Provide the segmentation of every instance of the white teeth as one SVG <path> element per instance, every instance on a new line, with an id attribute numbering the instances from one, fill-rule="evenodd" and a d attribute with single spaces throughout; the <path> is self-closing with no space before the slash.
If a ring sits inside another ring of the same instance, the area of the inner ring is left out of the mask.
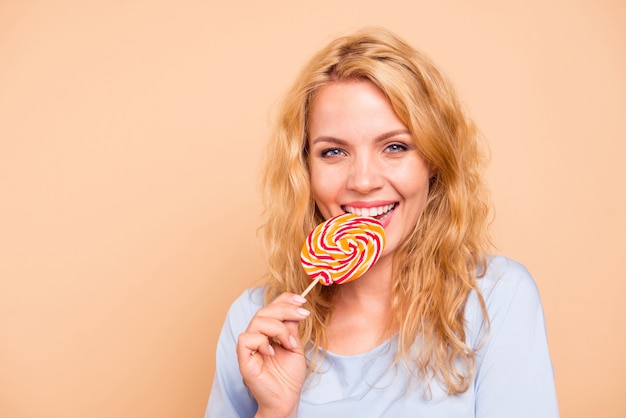
<path id="1" fill-rule="evenodd" d="M 395 204 L 386 205 L 377 207 L 367 208 L 357 208 L 349 206 L 345 206 L 344 208 L 346 212 L 354 214 L 358 216 L 371 217 L 379 216 L 388 212 L 394 208 Z"/>

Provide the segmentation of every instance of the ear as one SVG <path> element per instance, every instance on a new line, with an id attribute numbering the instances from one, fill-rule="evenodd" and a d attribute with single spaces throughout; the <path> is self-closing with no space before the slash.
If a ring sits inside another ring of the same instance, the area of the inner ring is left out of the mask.
<path id="1" fill-rule="evenodd" d="M 429 180 L 431 184 L 436 180 L 437 175 L 438 171 L 434 164 L 430 163 L 429 166 Z"/>

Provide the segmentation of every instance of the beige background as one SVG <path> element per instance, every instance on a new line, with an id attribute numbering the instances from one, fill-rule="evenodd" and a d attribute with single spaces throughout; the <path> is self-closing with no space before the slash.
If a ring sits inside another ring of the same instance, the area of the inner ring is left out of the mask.
<path id="1" fill-rule="evenodd" d="M 211 0 L 156 1 L 152 0 L 52 1 L 2 0 L 0 8 L 0 416 L 9 418 L 126 417 L 200 417 L 203 413 L 213 376 L 215 341 L 230 301 L 262 275 L 264 266 L 255 237 L 261 211 L 257 189 L 259 158 L 276 104 L 307 57 L 335 35 L 366 25 L 386 25 L 425 51 L 450 75 L 492 147 L 492 163 L 488 174 L 498 215 L 493 230 L 499 251 L 521 261 L 533 272 L 544 302 L 562 417 L 626 417 L 623 377 L 626 373 L 626 276 L 624 272 L 626 117 L 626 5 L 623 0 L 434 1 L 352 0 L 215 2 Z"/>

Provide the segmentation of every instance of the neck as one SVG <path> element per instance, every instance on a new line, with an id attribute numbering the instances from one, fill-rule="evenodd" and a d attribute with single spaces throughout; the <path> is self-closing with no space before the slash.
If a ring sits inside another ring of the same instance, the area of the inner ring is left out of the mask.
<path id="1" fill-rule="evenodd" d="M 388 306 L 391 299 L 391 289 L 392 279 L 391 274 L 392 268 L 391 257 L 386 257 L 380 259 L 374 266 L 359 278 L 353 281 L 340 286 L 337 296 L 341 299 L 361 303 L 381 305 Z"/>
<path id="2" fill-rule="evenodd" d="M 327 337 L 327 348 L 336 354 L 353 355 L 369 351 L 391 336 L 394 329 L 390 329 L 391 307 L 391 260 L 381 258 L 366 274 L 351 282 L 338 286 L 334 302 L 334 311 L 326 325 Z"/>

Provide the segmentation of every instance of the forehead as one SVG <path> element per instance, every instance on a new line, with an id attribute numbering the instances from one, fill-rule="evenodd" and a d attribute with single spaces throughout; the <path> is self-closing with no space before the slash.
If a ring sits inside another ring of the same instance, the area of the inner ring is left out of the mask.
<path id="1" fill-rule="evenodd" d="M 313 97 L 309 109 L 308 129 L 310 134 L 319 133 L 330 134 L 329 130 L 342 132 L 347 134 L 354 131 L 376 131 L 388 129 L 407 128 L 395 113 L 389 100 L 381 90 L 372 82 L 365 80 L 349 80 L 347 81 L 339 81 L 328 84 L 319 89 Z"/>

